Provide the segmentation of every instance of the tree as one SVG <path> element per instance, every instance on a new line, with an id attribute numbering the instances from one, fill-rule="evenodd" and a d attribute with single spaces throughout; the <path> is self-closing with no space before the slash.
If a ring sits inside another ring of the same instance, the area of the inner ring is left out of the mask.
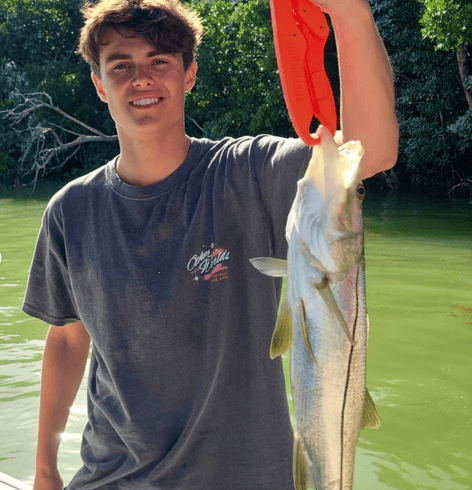
<path id="1" fill-rule="evenodd" d="M 469 45 L 472 46 L 472 6 L 469 0 L 421 0 L 425 7 L 420 23 L 423 27 L 421 31 L 424 36 L 435 42 L 435 49 L 456 52 L 459 72 L 463 88 L 469 108 L 472 108 L 472 77 L 469 76 L 468 66 L 471 61 L 470 55 L 468 49 Z"/>
<path id="2" fill-rule="evenodd" d="M 24 119 L 28 119 L 31 114 L 41 109 L 49 109 L 52 113 L 60 116 L 62 120 L 78 127 L 78 132 L 66 128 L 65 124 L 60 125 L 49 122 L 45 124 L 39 122 L 33 127 L 29 123 L 24 131 L 27 135 L 25 139 L 26 148 L 18 162 L 20 171 L 24 170 L 28 165 L 26 161 L 30 162 L 30 172 L 34 174 L 33 187 L 35 187 L 40 173 L 44 174 L 51 168 L 50 163 L 57 157 L 60 161 L 56 168 L 60 168 L 66 164 L 68 160 L 74 157 L 84 143 L 117 141 L 117 135 L 107 135 L 66 113 L 61 109 L 53 104 L 52 98 L 46 93 L 32 93 L 24 95 L 20 94 L 21 102 L 12 109 L 1 112 L 14 124 L 21 123 Z"/>
<path id="3" fill-rule="evenodd" d="M 414 185 L 445 185 L 457 178 L 457 173 L 469 172 L 470 145 L 461 141 L 458 134 L 451 129 L 464 114 L 462 88 L 457 76 L 455 53 L 435 49 L 432 42 L 422 36 L 419 22 L 424 12 L 424 6 L 416 0 L 372 0 L 371 3 L 375 18 L 391 60 L 395 76 L 397 111 L 400 127 L 400 154 L 396 169 L 401 180 L 410 182 Z"/>
<path id="4" fill-rule="evenodd" d="M 0 52 L 0 109 L 9 110 L 22 102 L 21 94 L 44 92 L 66 113 L 106 134 L 113 134 L 115 130 L 105 105 L 93 95 L 89 67 L 74 53 L 82 20 L 79 10 L 80 0 L 0 0 L 0 44 L 3 48 Z M 13 125 L 11 120 L 0 119 L 0 184 L 7 185 L 20 180 L 24 173 L 21 157 L 28 147 L 32 136 L 22 131 L 28 127 L 44 127 L 46 123 L 63 126 L 65 130 L 75 131 L 75 123 L 66 119 L 59 113 L 44 106 L 30 113 L 27 125 Z M 75 166 L 81 166 L 84 153 L 80 150 L 61 171 L 68 171 Z M 72 142 L 73 136 L 64 135 L 64 143 Z M 97 159 L 97 164 L 102 163 L 106 156 Z"/>
<path id="5" fill-rule="evenodd" d="M 464 28 L 452 29 L 438 41 L 422 35 L 420 21 L 427 14 L 429 3 L 462 6 L 461 14 L 467 18 L 467 1 L 435 0 L 371 0 L 374 16 L 392 62 L 395 75 L 397 110 L 401 133 L 400 155 L 395 171 L 401 181 L 419 185 L 453 182 L 457 177 L 472 177 L 469 161 L 472 154 L 472 111 L 464 102 L 464 90 L 457 73 L 457 57 L 453 50 L 438 49 L 438 42 L 449 49 L 453 39 L 467 50 L 470 45 L 470 38 L 462 36 Z M 268 0 L 184 0 L 201 13 L 207 31 L 198 56 L 199 68 L 195 89 L 187 96 L 187 131 L 191 136 L 215 138 L 266 133 L 284 136 L 294 136 L 281 91 L 273 46 L 269 4 Z M 80 26 L 79 0 L 0 0 L 0 108 L 9 111 L 23 102 L 22 94 L 46 92 L 52 99 L 49 104 L 105 135 L 114 135 L 115 129 L 106 107 L 95 95 L 91 84 L 89 67 L 74 52 Z M 38 104 L 37 108 L 12 129 L 10 122 L 0 119 L 0 179 L 10 183 L 20 178 L 22 157 L 31 144 L 34 133 L 22 133 L 17 130 L 36 130 L 61 126 L 64 130 L 59 136 L 63 149 L 75 140 L 77 128 L 72 120 L 44 104 Z M 85 170 L 85 162 L 102 163 L 116 154 L 116 146 L 86 144 L 57 172 L 61 175 Z M 338 101 L 339 87 L 334 36 L 330 35 L 326 50 L 326 68 Z M 67 158 L 71 154 L 61 153 L 61 158 Z M 54 133 L 50 131 L 45 134 L 54 138 Z M 470 76 L 465 80 L 470 89 Z"/>
<path id="6" fill-rule="evenodd" d="M 211 138 L 217 138 L 229 135 L 235 137 L 245 134 L 257 134 L 262 132 L 276 134 L 293 134 L 285 107 L 279 82 L 272 38 L 269 4 L 267 0 L 238 1 L 216 0 L 209 2 L 205 0 L 194 0 L 190 3 L 200 14 L 205 22 L 205 37 L 198 56 L 199 68 L 196 86 L 187 99 L 187 113 L 199 126 L 189 124 L 189 131 L 199 136 L 204 135 Z"/>
<path id="7" fill-rule="evenodd" d="M 472 44 L 472 6 L 470 0 L 421 0 L 425 7 L 420 23 L 423 26 L 421 30 L 422 34 L 433 42 L 436 50 L 455 52 L 461 84 L 468 106 L 467 111 L 458 117 L 456 121 L 448 126 L 448 131 L 455 137 L 457 150 L 463 154 L 470 155 L 472 147 L 472 78 L 469 74 L 469 67 L 472 62 L 471 52 Z M 456 187 L 466 187 L 472 192 L 471 178 L 463 177 Z"/>

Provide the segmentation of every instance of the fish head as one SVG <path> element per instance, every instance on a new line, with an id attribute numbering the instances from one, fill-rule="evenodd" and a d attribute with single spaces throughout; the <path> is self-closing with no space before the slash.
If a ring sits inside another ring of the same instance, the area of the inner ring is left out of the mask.
<path id="1" fill-rule="evenodd" d="M 304 177 L 297 183 L 297 193 L 287 221 L 286 234 L 288 242 L 296 242 L 305 256 L 314 267 L 327 274 L 348 273 L 354 265 L 360 262 L 363 251 L 363 229 L 362 206 L 365 190 L 360 177 L 360 164 L 364 151 L 360 142 L 350 142 L 338 147 L 330 133 L 323 126 L 319 132 L 322 142 L 313 148 L 313 153 Z"/>

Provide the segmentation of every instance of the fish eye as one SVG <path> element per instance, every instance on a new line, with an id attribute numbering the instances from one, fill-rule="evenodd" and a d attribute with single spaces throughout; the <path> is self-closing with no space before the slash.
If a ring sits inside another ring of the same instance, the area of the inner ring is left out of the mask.
<path id="1" fill-rule="evenodd" d="M 358 199 L 362 200 L 365 196 L 365 187 L 361 184 L 360 183 L 357 187 L 356 192 L 356 196 L 357 194 Z"/>

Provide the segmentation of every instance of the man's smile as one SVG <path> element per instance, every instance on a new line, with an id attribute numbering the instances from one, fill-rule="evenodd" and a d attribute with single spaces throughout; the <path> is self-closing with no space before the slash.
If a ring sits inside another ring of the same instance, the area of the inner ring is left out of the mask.
<path id="1" fill-rule="evenodd" d="M 164 97 L 150 97 L 146 98 L 143 98 L 132 101 L 129 103 L 134 107 L 141 108 L 145 108 L 149 107 L 154 106 L 164 99 L 162 98 Z"/>

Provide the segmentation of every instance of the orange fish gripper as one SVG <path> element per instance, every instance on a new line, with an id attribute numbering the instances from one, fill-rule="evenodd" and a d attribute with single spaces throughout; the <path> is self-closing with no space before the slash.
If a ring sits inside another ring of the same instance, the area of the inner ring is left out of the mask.
<path id="1" fill-rule="evenodd" d="M 329 27 L 324 13 L 310 0 L 270 0 L 271 14 L 275 48 L 279 72 L 286 105 L 294 128 L 298 136 L 309 146 L 313 146 L 319 143 L 320 138 L 314 138 L 309 131 L 313 116 L 334 135 L 337 127 L 337 117 L 333 94 L 329 80 L 325 71 L 324 58 L 324 50 L 329 33 Z"/>

